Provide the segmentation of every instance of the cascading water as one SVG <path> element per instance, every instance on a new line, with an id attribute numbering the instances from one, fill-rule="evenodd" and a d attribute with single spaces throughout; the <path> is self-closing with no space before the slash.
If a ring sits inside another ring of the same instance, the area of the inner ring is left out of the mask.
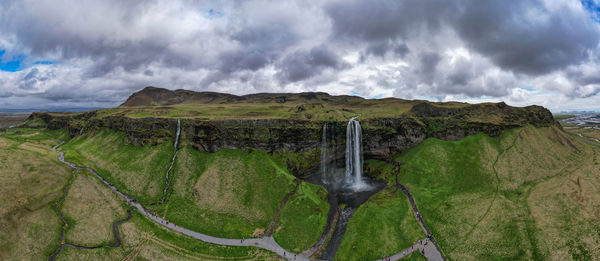
<path id="1" fill-rule="evenodd" d="M 355 116 L 350 119 L 347 126 L 346 137 L 346 164 L 345 183 L 355 190 L 359 190 L 363 189 L 367 187 L 367 185 L 364 181 L 362 176 L 363 166 L 362 143 L 362 130 L 360 124 L 356 119 L 359 116 Z"/>
<path id="2" fill-rule="evenodd" d="M 175 140 L 174 144 L 174 148 L 177 149 L 178 145 L 178 142 L 180 134 L 181 129 L 180 128 L 181 124 L 180 126 L 180 121 L 178 118 L 177 124 L 177 128 Z"/>
<path id="3" fill-rule="evenodd" d="M 367 201 L 369 197 L 375 194 L 385 187 L 385 182 L 371 179 L 367 176 L 363 177 L 362 129 L 356 116 L 349 119 L 346 129 L 346 139 L 344 143 L 343 126 L 335 122 L 324 123 L 321 150 L 321 163 L 320 176 L 307 178 L 308 182 L 325 186 L 328 191 L 328 201 L 331 207 L 328 215 L 326 229 L 317 243 L 311 249 L 315 251 L 322 248 L 322 244 L 326 244 L 321 255 L 321 259 L 333 260 L 340 245 L 350 218 L 360 205 Z"/>
<path id="4" fill-rule="evenodd" d="M 339 125 L 334 122 L 326 123 L 323 126 L 323 131 L 321 149 L 321 182 L 324 184 L 336 186 L 341 184 L 343 180 L 343 172 L 344 174 L 343 164 L 340 160 L 342 151 L 341 149 L 342 141 L 338 135 Z"/>
<path id="5" fill-rule="evenodd" d="M 167 191 L 169 187 L 170 183 L 170 179 L 169 175 L 174 165 L 174 163 L 178 153 L 178 142 L 180 134 L 181 128 L 181 124 L 179 119 L 178 118 L 177 125 L 177 129 L 174 144 L 175 151 L 168 169 L 167 170 L 166 175 L 166 179 L 165 183 L 166 183 L 165 187 L 163 191 L 163 195 L 160 201 L 158 202 L 153 203 L 150 205 L 159 205 L 164 203 L 166 199 Z"/>
<path id="6" fill-rule="evenodd" d="M 340 126 L 335 123 L 324 123 L 321 147 L 321 179 L 322 183 L 338 188 L 348 188 L 356 191 L 367 189 L 369 187 L 363 178 L 362 131 L 360 124 L 356 116 L 350 119 L 346 128 L 345 159 L 345 166 L 340 153 L 344 153 L 344 145 L 336 133 Z"/>
<path id="7" fill-rule="evenodd" d="M 330 183 L 326 176 L 327 172 L 328 151 L 327 134 L 327 129 L 328 125 L 326 121 L 323 126 L 322 142 L 321 147 L 321 165 L 322 181 L 326 184 Z"/>

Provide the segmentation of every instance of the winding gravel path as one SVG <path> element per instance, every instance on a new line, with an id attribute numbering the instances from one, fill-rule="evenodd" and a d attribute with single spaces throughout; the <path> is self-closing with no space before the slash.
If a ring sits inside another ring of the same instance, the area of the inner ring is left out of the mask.
<path id="1" fill-rule="evenodd" d="M 186 235 L 205 242 L 221 245 L 232 246 L 244 246 L 257 247 L 271 251 L 288 260 L 303 260 L 307 261 L 311 259 L 296 253 L 292 253 L 284 249 L 275 242 L 274 238 L 270 236 L 266 236 L 262 238 L 238 239 L 230 239 L 214 237 L 204 234 L 179 226 L 168 221 L 151 213 L 133 198 L 122 192 L 111 183 L 105 179 L 92 169 L 88 167 L 82 167 L 70 162 L 64 160 L 64 152 L 58 150 L 56 149 L 65 143 L 62 141 L 51 149 L 59 154 L 59 161 L 75 169 L 87 170 L 94 175 L 113 190 L 118 195 L 126 200 L 128 205 L 132 206 L 145 216 L 156 223 L 174 231 L 176 231 Z"/>
<path id="2" fill-rule="evenodd" d="M 413 245 L 413 249 L 417 245 L 422 250 L 424 250 L 424 256 L 429 260 L 442 261 L 446 260 L 429 228 L 426 225 L 421 216 L 419 212 L 416 204 L 412 196 L 406 187 L 402 184 L 398 184 L 403 193 L 408 197 L 412 207 L 413 212 L 418 222 L 426 234 L 427 238 L 419 241 Z M 395 256 L 402 253 L 398 253 L 393 256 Z"/>
<path id="3" fill-rule="evenodd" d="M 303 260 L 307 261 L 312 260 L 301 254 L 289 252 L 280 246 L 271 235 L 260 238 L 238 239 L 231 239 L 215 237 L 200 233 L 174 224 L 163 218 L 157 216 L 150 212 L 132 197 L 122 192 L 111 183 L 105 179 L 94 170 L 88 167 L 79 166 L 64 159 L 64 152 L 57 149 L 65 143 L 62 141 L 51 149 L 59 154 L 58 160 L 74 169 L 86 170 L 94 175 L 112 190 L 121 197 L 126 200 L 128 205 L 132 206 L 145 216 L 154 222 L 164 227 L 202 241 L 219 245 L 232 246 L 244 246 L 261 248 L 275 253 L 287 260 Z M 446 261 L 431 232 L 422 219 L 415 202 L 412 196 L 406 187 L 397 183 L 399 187 L 410 200 L 415 216 L 428 237 L 415 243 L 411 248 L 406 249 L 391 256 L 388 260 L 397 260 L 405 257 L 417 250 L 421 251 L 428 260 L 436 260 Z M 82 246 L 66 244 L 61 244 L 60 249 L 49 258 L 52 260 L 58 255 L 65 245 L 68 245 L 79 248 Z M 113 231 L 117 231 L 118 226 L 129 219 L 131 216 L 131 210 L 127 219 L 117 222 L 113 226 Z M 117 244 L 120 245 L 121 241 L 116 232 Z M 64 230 L 62 236 L 64 239 Z M 385 258 L 378 260 L 385 260 Z"/>
<path id="4" fill-rule="evenodd" d="M 378 260 L 397 260 L 406 257 L 416 250 L 421 250 L 423 255 L 429 260 L 442 261 L 446 260 L 433 235 L 430 230 L 426 225 L 422 217 L 412 196 L 407 188 L 403 185 L 398 182 L 398 176 L 400 169 L 403 164 L 395 161 L 391 160 L 387 163 L 394 165 L 394 170 L 396 170 L 395 184 L 396 188 L 401 190 L 406 195 L 410 202 L 414 214 L 419 224 L 425 233 L 427 238 L 417 241 L 413 246 L 395 254 L 390 257 L 386 257 Z"/>

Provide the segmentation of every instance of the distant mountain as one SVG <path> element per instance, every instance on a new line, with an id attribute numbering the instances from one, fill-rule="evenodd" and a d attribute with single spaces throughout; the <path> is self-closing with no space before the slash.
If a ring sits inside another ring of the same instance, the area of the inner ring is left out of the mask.
<path id="1" fill-rule="evenodd" d="M 332 96 L 326 93 L 320 92 L 286 93 L 261 93 L 239 96 L 231 94 L 212 92 L 198 92 L 180 89 L 172 91 L 167 89 L 154 87 L 147 87 L 142 90 L 134 93 L 119 107 L 154 106 L 165 106 L 183 104 L 220 104 L 243 103 L 278 103 L 311 102 L 344 102 L 365 100 L 363 98 L 355 96 Z"/>
<path id="2" fill-rule="evenodd" d="M 8 108 L 0 108 L 0 115 L 8 115 L 25 114 L 29 114 L 33 112 L 83 112 L 96 110 L 100 109 L 104 109 L 101 107 L 80 107 L 76 108 L 66 107 L 51 107 L 47 108 L 22 108 L 18 109 Z"/>

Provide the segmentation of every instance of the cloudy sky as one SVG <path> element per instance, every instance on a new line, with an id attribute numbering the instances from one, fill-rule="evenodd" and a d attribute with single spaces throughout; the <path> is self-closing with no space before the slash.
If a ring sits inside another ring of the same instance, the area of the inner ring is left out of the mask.
<path id="1" fill-rule="evenodd" d="M 0 0 L 0 108 L 107 107 L 117 106 L 132 93 L 146 86 L 234 93 L 323 91 L 332 94 L 349 94 L 372 98 L 392 97 L 441 101 L 454 100 L 472 102 L 504 101 L 515 106 L 538 104 L 556 110 L 600 110 L 600 0 L 594 0 L 446 0 L 435 0 L 245 1 L 127 0 L 82 1 L 78 0 Z"/>

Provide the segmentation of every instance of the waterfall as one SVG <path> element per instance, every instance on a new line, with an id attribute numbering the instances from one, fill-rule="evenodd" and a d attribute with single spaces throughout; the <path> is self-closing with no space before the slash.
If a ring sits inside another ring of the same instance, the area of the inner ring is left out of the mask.
<path id="1" fill-rule="evenodd" d="M 169 187 L 170 183 L 170 179 L 169 175 L 174 165 L 175 161 L 175 160 L 178 154 L 178 144 L 180 133 L 180 127 L 181 127 L 180 123 L 180 119 L 178 119 L 177 124 L 177 129 L 174 144 L 175 152 L 173 156 L 169 166 L 166 173 L 166 179 L 165 183 L 166 183 L 165 187 L 163 191 L 163 195 L 160 201 L 158 202 L 153 203 L 150 205 L 159 205 L 164 203 L 166 199 L 167 191 Z"/>
<path id="2" fill-rule="evenodd" d="M 329 180 L 327 178 L 327 167 L 328 161 L 327 156 L 328 152 L 327 133 L 327 129 L 328 125 L 326 121 L 323 126 L 322 142 L 321 147 L 321 177 L 322 181 L 326 184 L 328 184 Z"/>
<path id="3" fill-rule="evenodd" d="M 323 123 L 322 133 L 321 150 L 321 163 L 320 167 L 321 175 L 321 179 L 324 184 L 329 184 L 335 187 L 343 187 L 350 188 L 356 191 L 365 189 L 369 187 L 363 179 L 362 173 L 363 169 L 362 140 L 362 130 L 359 121 L 356 120 L 358 116 L 350 118 L 346 130 L 346 141 L 345 145 L 340 141 L 336 130 L 339 126 L 336 122 Z M 337 160 L 343 158 L 342 153 L 345 146 L 345 166 L 343 160 Z"/>
<path id="4" fill-rule="evenodd" d="M 177 124 L 177 128 L 175 140 L 174 144 L 174 148 L 177 149 L 178 145 L 178 142 L 180 134 L 180 119 L 178 119 Z"/>
<path id="5" fill-rule="evenodd" d="M 345 181 L 347 185 L 349 185 L 356 190 L 359 190 L 365 187 L 366 185 L 362 178 L 363 165 L 362 144 L 362 130 L 359 122 L 355 119 L 359 116 L 355 116 L 350 119 L 347 126 L 346 137 L 346 166 Z"/>

